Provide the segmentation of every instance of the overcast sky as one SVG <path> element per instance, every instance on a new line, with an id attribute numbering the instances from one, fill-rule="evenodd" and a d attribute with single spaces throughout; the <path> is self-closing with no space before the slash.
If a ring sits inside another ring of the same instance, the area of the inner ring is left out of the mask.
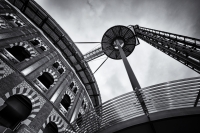
<path id="1" fill-rule="evenodd" d="M 197 38 L 200 38 L 200 0 L 36 0 L 61 26 L 72 39 L 74 42 L 95 41 L 100 42 L 103 35 L 107 29 L 115 25 L 125 25 L 125 26 L 138 24 L 140 26 L 156 29 Z M 128 58 L 131 66 L 141 86 L 144 87 L 164 82 L 198 76 L 200 75 L 167 55 L 163 53 L 141 40 L 140 41 L 140 45 L 137 46 L 132 54 Z M 102 67 L 95 73 L 95 77 L 99 86 L 102 99 L 103 102 L 132 90 L 132 88 L 125 70 L 122 60 L 116 60 L 108 59 Z M 82 51 L 83 54 L 89 51 L 98 44 L 77 44 L 78 48 Z M 97 69 L 99 65 L 103 62 L 106 57 L 102 55 L 102 57 L 90 63 L 89 64 L 93 72 Z"/>

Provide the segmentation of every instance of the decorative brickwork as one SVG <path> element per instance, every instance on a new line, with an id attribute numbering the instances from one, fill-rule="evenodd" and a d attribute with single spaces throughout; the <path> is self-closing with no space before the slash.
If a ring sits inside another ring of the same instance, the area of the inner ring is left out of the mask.
<path id="1" fill-rule="evenodd" d="M 19 17 L 14 14 L 10 13 L 0 13 L 0 16 L 12 17 L 12 19 L 8 20 L 5 19 L 7 22 L 12 21 L 18 25 L 18 27 L 24 27 L 25 25 L 25 23 L 20 20 Z M 5 27 L 7 28 L 11 28 L 11 26 L 7 26 L 9 27 Z"/>
<path id="2" fill-rule="evenodd" d="M 28 117 L 27 119 L 22 122 L 23 123 L 28 126 L 35 117 L 36 115 L 42 107 L 46 101 L 45 100 L 45 99 L 36 92 L 26 81 L 23 81 L 23 82 L 15 87 L 11 90 L 5 94 L 5 95 L 7 99 L 11 96 L 18 94 L 20 94 L 28 97 L 30 100 L 32 104 L 32 109 L 31 113 Z"/>
<path id="3" fill-rule="evenodd" d="M 38 47 L 44 47 L 45 48 L 44 52 L 45 51 L 49 50 L 49 47 L 43 42 L 42 41 L 39 37 L 35 38 L 32 40 L 37 40 L 39 42 Z"/>
<path id="4" fill-rule="evenodd" d="M 58 131 L 59 133 L 63 132 L 66 128 L 67 127 L 67 123 L 65 122 L 64 121 L 58 113 L 53 109 L 52 110 L 50 114 L 47 118 L 47 119 L 44 124 L 43 123 L 42 129 L 40 129 L 38 133 L 43 133 L 43 131 L 48 123 L 50 122 L 54 122 L 57 126 L 58 127 Z"/>
<path id="5" fill-rule="evenodd" d="M 69 107 L 69 110 L 71 108 L 74 102 L 74 100 L 75 98 L 73 93 L 72 93 L 68 88 L 63 96 L 66 94 L 67 96 L 68 94 L 71 100 L 71 103 Z"/>
<path id="6" fill-rule="evenodd" d="M 0 79 L 4 78 L 14 72 L 14 70 L 13 70 L 6 64 L 0 59 Z"/>
<path id="7" fill-rule="evenodd" d="M 54 83 L 50 86 L 52 87 L 56 84 L 58 80 L 58 76 L 56 75 L 56 71 L 55 73 L 52 69 L 49 68 L 47 68 L 43 70 L 40 74 L 41 75 L 45 72 L 47 72 L 51 74 L 54 79 Z"/>
<path id="8" fill-rule="evenodd" d="M 24 47 L 28 52 L 29 50 L 29 52 L 31 56 L 31 57 L 26 59 L 26 61 L 27 61 L 38 55 L 38 52 L 26 41 L 22 41 L 24 42 L 19 42 L 12 44 L 10 44 L 10 48 L 12 48 L 14 46 L 20 46 Z"/>

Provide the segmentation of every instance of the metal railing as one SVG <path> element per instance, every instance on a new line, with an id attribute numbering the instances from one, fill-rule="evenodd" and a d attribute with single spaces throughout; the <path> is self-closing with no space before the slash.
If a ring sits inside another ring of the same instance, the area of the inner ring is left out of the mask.
<path id="1" fill-rule="evenodd" d="M 130 92 L 125 94 L 124 94 L 108 101 L 97 107 L 92 111 L 88 112 L 77 119 L 70 124 L 74 127 L 76 133 L 89 133 L 100 132 L 107 128 L 134 118 L 145 115 L 139 101 L 136 96 L 136 92 Z M 200 88 L 200 77 L 194 77 L 196 78 L 183 79 L 159 84 L 147 87 L 140 89 L 140 93 L 141 93 L 149 113 L 153 113 L 163 111 L 191 107 L 195 107 L 194 105 L 196 100 L 199 101 L 198 95 Z M 68 131 L 73 130 L 69 128 L 71 127 L 66 127 Z M 199 104 L 196 105 L 199 106 Z"/>
<path id="2" fill-rule="evenodd" d="M 150 113 L 152 113 L 162 111 L 175 109 L 182 108 L 190 107 L 194 107 L 195 101 L 199 92 L 200 88 L 200 77 L 196 78 L 193 78 L 181 80 L 173 81 L 160 84 L 144 88 L 141 89 L 142 95 L 144 99 L 146 105 L 149 112 Z"/>

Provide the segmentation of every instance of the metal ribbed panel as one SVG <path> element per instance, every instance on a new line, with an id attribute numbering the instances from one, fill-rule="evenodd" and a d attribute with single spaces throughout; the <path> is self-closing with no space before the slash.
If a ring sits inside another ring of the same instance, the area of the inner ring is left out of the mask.
<path id="1" fill-rule="evenodd" d="M 135 92 L 130 92 L 115 98 L 106 102 L 100 106 L 95 109 L 95 110 L 96 111 L 92 111 L 84 115 L 83 116 L 72 123 L 73 127 L 75 128 L 77 132 L 82 132 L 86 131 L 90 133 L 102 130 L 105 128 L 106 128 L 133 118 L 144 115 L 142 108 L 135 95 Z M 97 115 L 96 112 L 100 112 L 100 116 Z"/>
<path id="2" fill-rule="evenodd" d="M 173 109 L 189 107 L 193 107 L 199 91 L 200 87 L 200 78 L 196 78 L 194 79 L 184 80 L 180 80 L 174 83 L 175 82 L 170 83 L 160 84 L 156 86 L 149 87 L 141 89 L 141 92 L 148 110 L 149 112 L 150 113 Z"/>
<path id="3" fill-rule="evenodd" d="M 99 132 L 117 124 L 130 120 L 139 116 L 145 115 L 142 108 L 140 103 L 136 96 L 136 92 L 131 92 L 124 94 L 115 98 L 104 103 L 100 106 L 95 108 L 95 110 L 87 113 L 82 116 L 72 123 L 72 125 L 78 133 L 83 133 L 85 132 L 90 133 Z M 149 113 L 149 114 L 157 112 L 170 110 L 184 108 L 188 108 L 195 107 L 195 100 L 199 101 L 198 96 L 197 96 L 199 92 L 200 88 L 200 77 L 194 77 L 196 78 L 183 79 L 159 84 L 140 89 L 140 93 L 141 93 Z M 97 115 L 96 111 L 99 112 L 100 115 Z M 196 106 L 200 106 L 199 102 Z M 69 126 L 68 130 L 71 130 Z"/>

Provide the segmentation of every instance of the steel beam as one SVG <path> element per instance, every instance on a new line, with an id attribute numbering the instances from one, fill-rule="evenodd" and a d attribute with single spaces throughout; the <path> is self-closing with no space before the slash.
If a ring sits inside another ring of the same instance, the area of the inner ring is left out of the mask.
<path id="1" fill-rule="evenodd" d="M 200 39 L 197 39 L 180 35 L 175 34 L 146 28 L 137 26 L 134 26 L 135 31 L 137 36 L 138 37 L 151 45 L 156 48 L 175 59 L 185 65 L 197 72 L 200 73 Z"/>

